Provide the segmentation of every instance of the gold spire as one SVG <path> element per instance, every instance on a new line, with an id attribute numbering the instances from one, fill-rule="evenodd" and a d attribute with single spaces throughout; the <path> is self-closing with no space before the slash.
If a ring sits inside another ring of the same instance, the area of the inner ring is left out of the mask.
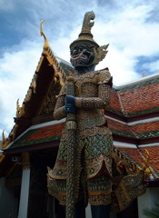
<path id="1" fill-rule="evenodd" d="M 22 116 L 25 112 L 25 108 L 24 110 L 25 105 L 24 105 L 21 107 L 19 103 L 19 98 L 16 103 L 16 117 L 18 118 Z"/>
<path id="2" fill-rule="evenodd" d="M 2 136 L 2 144 L 6 141 L 6 137 L 5 136 L 4 131 L 3 129 Z"/>
<path id="3" fill-rule="evenodd" d="M 42 25 L 44 22 L 44 21 L 43 19 L 40 23 L 40 35 L 44 37 L 44 49 L 47 49 L 49 47 L 49 43 L 43 31 Z"/>
<path id="4" fill-rule="evenodd" d="M 2 136 L 2 148 L 3 150 L 6 146 L 7 148 L 8 143 L 9 145 L 9 141 L 5 136 L 4 131 L 3 129 Z"/>
<path id="5" fill-rule="evenodd" d="M 65 74 L 63 70 L 57 60 L 49 45 L 48 39 L 46 37 L 44 33 L 42 27 L 42 23 L 43 25 L 44 21 L 43 19 L 40 23 L 40 35 L 44 37 L 44 53 L 46 56 L 50 64 L 51 64 L 55 71 L 55 75 L 54 80 L 58 79 L 59 80 L 61 85 L 63 85 L 64 81 L 65 83 L 66 78 Z"/>

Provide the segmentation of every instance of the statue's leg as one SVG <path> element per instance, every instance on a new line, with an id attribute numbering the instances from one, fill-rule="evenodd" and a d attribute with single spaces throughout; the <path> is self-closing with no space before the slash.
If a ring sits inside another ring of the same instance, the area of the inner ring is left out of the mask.
<path id="1" fill-rule="evenodd" d="M 110 216 L 110 205 L 96 205 L 98 206 L 91 205 L 92 218 L 109 218 Z"/>

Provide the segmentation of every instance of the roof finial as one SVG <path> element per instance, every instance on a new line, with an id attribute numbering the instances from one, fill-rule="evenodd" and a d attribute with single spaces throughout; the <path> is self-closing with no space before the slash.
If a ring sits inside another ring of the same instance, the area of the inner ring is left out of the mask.
<path id="1" fill-rule="evenodd" d="M 44 49 L 47 49 L 49 47 L 49 43 L 44 33 L 42 27 L 42 23 L 43 25 L 44 21 L 43 19 L 40 23 L 40 35 L 44 37 Z"/>
<path id="2" fill-rule="evenodd" d="M 6 140 L 5 133 L 4 135 L 4 131 L 3 129 L 2 136 L 2 142 L 3 144 Z"/>

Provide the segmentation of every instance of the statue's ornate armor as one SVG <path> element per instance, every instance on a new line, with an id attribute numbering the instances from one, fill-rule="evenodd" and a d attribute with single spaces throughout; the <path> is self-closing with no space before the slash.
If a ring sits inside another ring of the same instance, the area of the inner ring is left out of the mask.
<path id="1" fill-rule="evenodd" d="M 96 65 L 103 60 L 107 53 L 107 49 L 108 45 L 100 46 L 94 41 L 90 30 L 94 23 L 92 21 L 95 17 L 94 11 L 85 14 L 82 30 L 77 39 L 70 44 L 71 59 L 70 60 L 77 73 L 73 78 L 69 77 L 59 93 L 54 112 L 54 118 L 58 120 L 67 117 L 66 122 L 66 126 L 63 130 L 56 161 L 53 169 L 49 169 L 48 174 L 48 187 L 49 193 L 58 199 L 62 205 L 66 205 L 66 217 L 70 218 L 74 217 L 74 212 L 78 214 L 78 205 L 84 199 L 90 203 L 93 217 L 109 217 L 109 213 L 110 209 L 116 212 L 122 211 L 138 196 L 145 192 L 145 187 L 143 182 L 144 178 L 144 168 L 140 168 L 120 153 L 117 148 L 113 148 L 112 134 L 108 127 L 105 115 L 103 110 L 109 107 L 111 96 L 112 79 L 110 74 L 108 68 L 98 71 L 94 71 Z"/>
<path id="2" fill-rule="evenodd" d="M 105 117 L 103 109 L 106 109 L 110 105 L 110 100 L 112 81 L 111 76 L 107 68 L 103 70 L 88 72 L 81 75 L 75 75 L 74 81 L 75 89 L 75 105 L 77 109 L 76 118 L 77 126 L 76 137 L 75 160 L 75 166 L 74 173 L 75 177 L 74 181 L 76 187 L 74 191 L 75 202 L 79 200 L 84 195 L 88 195 L 89 202 L 93 205 L 105 205 L 111 203 L 112 181 L 111 183 L 112 171 L 112 134 L 107 125 L 106 117 Z M 61 204 L 65 204 L 66 198 L 66 189 L 67 167 L 67 129 L 64 127 L 55 166 L 49 174 L 49 180 L 48 184 L 49 188 L 49 192 L 57 198 L 58 198 Z M 63 107 L 65 104 L 65 100 L 67 84 L 64 84 L 58 97 L 54 113 L 55 119 L 61 119 L 67 116 L 63 111 Z"/>

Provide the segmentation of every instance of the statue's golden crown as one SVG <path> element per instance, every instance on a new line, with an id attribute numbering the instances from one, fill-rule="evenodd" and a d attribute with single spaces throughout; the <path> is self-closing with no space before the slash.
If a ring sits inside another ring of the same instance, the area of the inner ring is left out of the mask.
<path id="1" fill-rule="evenodd" d="M 95 41 L 91 32 L 91 28 L 92 28 L 94 24 L 95 14 L 93 11 L 89 11 L 91 12 L 86 12 L 84 18 L 81 32 L 78 37 L 78 39 L 77 39 L 70 44 L 70 48 L 71 50 L 76 46 L 80 44 L 86 43 L 93 46 L 94 50 L 95 58 L 94 63 L 95 65 L 99 63 L 102 59 L 103 60 L 107 53 L 107 48 L 109 44 L 103 46 L 99 46 Z"/>

